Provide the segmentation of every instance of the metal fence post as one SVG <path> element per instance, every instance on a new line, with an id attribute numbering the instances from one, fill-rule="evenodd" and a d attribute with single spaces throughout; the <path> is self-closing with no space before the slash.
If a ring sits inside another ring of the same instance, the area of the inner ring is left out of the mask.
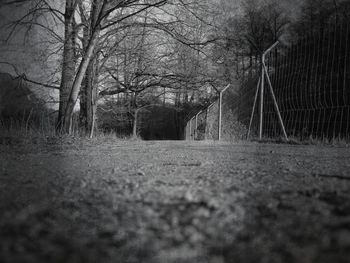
<path id="1" fill-rule="evenodd" d="M 256 94 L 255 95 L 253 107 L 250 120 L 249 126 L 247 134 L 247 139 L 249 138 L 252 126 L 254 115 L 255 110 L 256 106 L 259 93 L 260 85 L 260 83 L 261 79 L 259 78 L 256 90 Z"/>
<path id="2" fill-rule="evenodd" d="M 192 139 L 192 119 L 190 119 L 189 124 L 189 136 L 191 137 L 189 137 L 191 141 Z"/>
<path id="3" fill-rule="evenodd" d="M 277 115 L 278 115 L 278 119 L 285 138 L 288 142 L 288 137 L 286 133 L 285 127 L 281 116 L 277 101 L 275 96 L 270 78 L 268 74 L 268 71 L 265 64 L 265 56 L 274 48 L 279 44 L 279 41 L 277 41 L 267 50 L 263 53 L 262 60 L 262 76 L 266 75 L 266 77 L 271 95 Z"/>
<path id="4" fill-rule="evenodd" d="M 198 117 L 200 113 L 201 115 L 202 111 L 200 111 L 196 114 L 195 119 L 195 138 L 194 139 L 196 139 L 197 138 L 198 140 L 197 136 L 198 138 Z"/>
<path id="5" fill-rule="evenodd" d="M 196 140 L 197 134 L 198 120 L 198 114 L 195 115 L 195 120 L 194 135 L 194 140 Z"/>
<path id="6" fill-rule="evenodd" d="M 189 127 L 189 122 L 187 122 L 185 129 L 185 140 L 188 140 L 189 136 L 188 138 L 189 131 L 188 133 Z"/>
<path id="7" fill-rule="evenodd" d="M 222 126 L 222 96 L 225 91 L 230 87 L 230 84 L 228 85 L 221 91 L 220 90 L 219 97 L 219 112 L 218 129 L 218 138 L 219 142 L 221 140 Z"/>
<path id="8" fill-rule="evenodd" d="M 219 97 L 219 112 L 218 127 L 218 139 L 220 142 L 221 138 L 221 132 L 222 126 L 221 128 L 222 120 L 222 92 L 220 92 Z"/>
<path id="9" fill-rule="evenodd" d="M 264 99 L 264 72 L 262 64 L 261 66 L 261 75 L 260 98 L 260 110 L 259 115 L 260 113 L 259 130 L 259 140 L 262 140 L 263 130 L 263 117 Z M 263 61 L 263 58 L 262 59 Z"/>
<path id="10" fill-rule="evenodd" d="M 204 136 L 204 140 L 208 139 L 207 138 L 208 123 L 208 116 L 209 112 L 209 108 L 208 106 L 206 110 L 205 123 Z"/>
<path id="11" fill-rule="evenodd" d="M 205 135 L 207 139 L 207 134 L 209 135 L 210 134 L 209 119 L 209 115 L 211 107 L 217 102 L 214 102 L 208 106 L 206 112 L 206 128 L 205 133 L 206 135 Z"/>
<path id="12" fill-rule="evenodd" d="M 263 66 L 269 86 L 270 91 L 274 104 L 275 109 L 278 116 L 278 119 L 281 126 L 281 128 L 283 132 L 285 138 L 288 142 L 288 136 L 287 136 L 285 128 L 280 111 L 277 102 L 273 89 L 271 81 L 269 76 L 267 70 L 265 63 L 263 61 Z"/>

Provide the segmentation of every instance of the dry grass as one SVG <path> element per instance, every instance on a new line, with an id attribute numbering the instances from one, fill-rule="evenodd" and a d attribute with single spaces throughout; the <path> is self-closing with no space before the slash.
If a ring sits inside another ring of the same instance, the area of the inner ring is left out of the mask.
<path id="1" fill-rule="evenodd" d="M 117 141 L 131 141 L 140 140 L 140 137 L 135 138 L 131 136 L 119 136 L 113 132 L 107 133 L 100 131 L 95 131 L 93 138 L 91 138 L 83 131 L 76 129 L 73 130 L 72 134 L 61 134 L 57 132 L 53 121 L 42 122 L 40 125 L 34 125 L 27 120 L 13 120 L 8 123 L 0 120 L 0 145 L 14 146 L 16 145 L 25 146 L 32 146 L 52 144 L 76 144 L 82 146 L 88 144 L 96 144 Z"/>
<path id="2" fill-rule="evenodd" d="M 290 137 L 289 136 L 288 141 L 284 138 L 283 137 L 273 138 L 269 138 L 265 137 L 261 140 L 260 141 L 257 137 L 253 137 L 250 141 L 262 143 L 281 144 L 302 145 L 315 145 L 324 146 L 345 147 L 349 147 L 350 145 L 350 141 L 349 139 L 341 138 L 334 138 L 330 139 L 326 138 L 318 138 L 312 137 L 301 139 L 298 137 Z"/>

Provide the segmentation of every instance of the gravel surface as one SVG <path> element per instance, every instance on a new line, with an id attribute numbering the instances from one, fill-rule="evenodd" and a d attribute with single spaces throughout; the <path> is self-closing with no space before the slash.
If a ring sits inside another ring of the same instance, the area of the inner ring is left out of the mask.
<path id="1" fill-rule="evenodd" d="M 63 143 L 54 142 L 29 146 L 9 143 L 0 145 L 0 262 L 65 262 L 131 262 L 162 263 L 189 262 L 193 263 L 254 262 L 301 262 L 350 262 L 350 148 L 262 144 L 229 144 L 186 142 L 128 142 L 112 141 L 93 143 Z"/>

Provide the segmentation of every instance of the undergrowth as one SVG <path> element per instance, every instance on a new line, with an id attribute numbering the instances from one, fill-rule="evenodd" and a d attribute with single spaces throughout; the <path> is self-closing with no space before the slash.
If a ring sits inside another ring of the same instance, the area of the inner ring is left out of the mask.
<path id="1" fill-rule="evenodd" d="M 6 123 L 0 120 L 0 145 L 14 146 L 17 145 L 32 145 L 65 144 L 95 144 L 114 141 L 121 141 L 140 140 L 140 137 L 135 138 L 131 136 L 119 136 L 113 132 L 108 132 L 108 133 L 97 130 L 94 132 L 94 136 L 91 139 L 83 130 L 74 129 L 71 134 L 63 134 L 56 131 L 55 125 L 49 125 L 49 123 L 43 123 L 40 125 L 33 125 L 25 121 L 11 121 L 10 123 Z"/>

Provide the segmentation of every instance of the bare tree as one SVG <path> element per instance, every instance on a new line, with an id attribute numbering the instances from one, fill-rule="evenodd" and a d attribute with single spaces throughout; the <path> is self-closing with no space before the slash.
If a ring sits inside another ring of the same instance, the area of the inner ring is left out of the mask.
<path id="1" fill-rule="evenodd" d="M 49 0 L 21 1 L 14 1 L 8 0 L 2 5 L 30 4 L 30 9 L 13 27 L 14 32 L 20 26 L 36 26 L 45 27 L 44 23 L 38 23 L 37 16 L 53 16 L 58 28 L 64 28 L 63 34 L 58 33 L 46 26 L 46 29 L 56 36 L 61 45 L 57 52 L 61 55 L 61 79 L 59 101 L 58 131 L 70 133 L 73 113 L 77 102 L 80 98 L 80 117 L 81 123 L 90 134 L 93 130 L 98 96 L 110 96 L 123 93 L 132 101 L 132 108 L 137 109 L 137 99 L 144 90 L 153 89 L 156 95 L 162 87 L 163 91 L 183 89 L 195 89 L 210 80 L 204 70 L 206 56 L 203 51 L 214 41 L 207 36 L 196 38 L 199 34 L 195 32 L 209 25 L 202 17 L 199 11 L 206 6 L 202 3 L 190 0 L 150 0 L 116 1 L 106 0 L 102 1 L 90 0 L 66 0 L 62 9 L 56 7 L 54 2 Z M 192 21 L 198 21 L 206 26 L 199 27 Z M 179 92 L 176 92 L 177 101 L 179 101 Z M 183 55 L 178 56 L 177 51 Z M 184 67 L 180 71 L 179 66 Z M 129 46 L 129 49 L 123 48 Z"/>
<path id="2" fill-rule="evenodd" d="M 76 31 L 75 12 L 78 2 L 79 1 L 73 0 L 66 0 L 64 18 L 64 39 L 62 61 L 62 71 L 60 89 L 58 122 L 57 126 L 58 130 L 62 130 L 64 123 L 64 118 L 67 105 L 72 85 L 73 85 L 76 67 L 76 47 L 75 43 L 76 35 Z"/>
<path id="3" fill-rule="evenodd" d="M 290 19 L 284 8 L 280 5 L 279 1 L 272 0 L 266 1 L 257 1 L 252 0 L 243 2 L 235 15 L 223 22 L 221 33 L 223 40 L 216 45 L 215 54 L 214 59 L 219 62 L 221 71 L 224 72 L 223 78 L 231 82 L 235 78 L 244 80 L 246 77 L 256 73 L 261 55 L 269 46 L 275 42 L 284 34 L 288 31 L 288 27 L 290 23 Z"/>
<path id="4" fill-rule="evenodd" d="M 328 24 L 337 24 L 343 21 L 348 21 L 350 8 L 350 2 L 347 0 L 305 0 L 302 6 L 301 10 L 301 14 L 297 21 L 293 25 L 293 27 L 297 37 L 301 37 L 311 33 L 322 33 L 326 28 Z"/>
<path id="5" fill-rule="evenodd" d="M 167 9 L 166 17 L 171 15 L 171 20 L 166 20 L 158 14 L 165 10 L 158 10 L 156 14 L 151 11 L 134 17 L 133 21 L 128 21 L 120 25 L 118 31 L 110 31 L 106 33 L 105 43 L 109 43 L 101 49 L 104 61 L 100 74 L 102 80 L 100 84 L 101 88 L 100 97 L 124 94 L 128 99 L 124 107 L 128 107 L 131 118 L 135 121 L 139 109 L 149 105 L 154 105 L 153 97 L 162 96 L 164 105 L 166 95 L 174 93 L 176 106 L 180 107 L 179 103 L 182 92 L 186 93 L 191 90 L 196 90 L 211 80 L 203 67 L 207 58 L 203 50 L 210 41 L 198 32 L 203 30 L 197 25 L 204 22 L 190 12 L 185 16 L 179 10 L 183 5 L 171 6 L 172 10 Z M 144 101 L 146 94 L 154 94 Z M 201 23 L 193 23 L 196 21 Z"/>

